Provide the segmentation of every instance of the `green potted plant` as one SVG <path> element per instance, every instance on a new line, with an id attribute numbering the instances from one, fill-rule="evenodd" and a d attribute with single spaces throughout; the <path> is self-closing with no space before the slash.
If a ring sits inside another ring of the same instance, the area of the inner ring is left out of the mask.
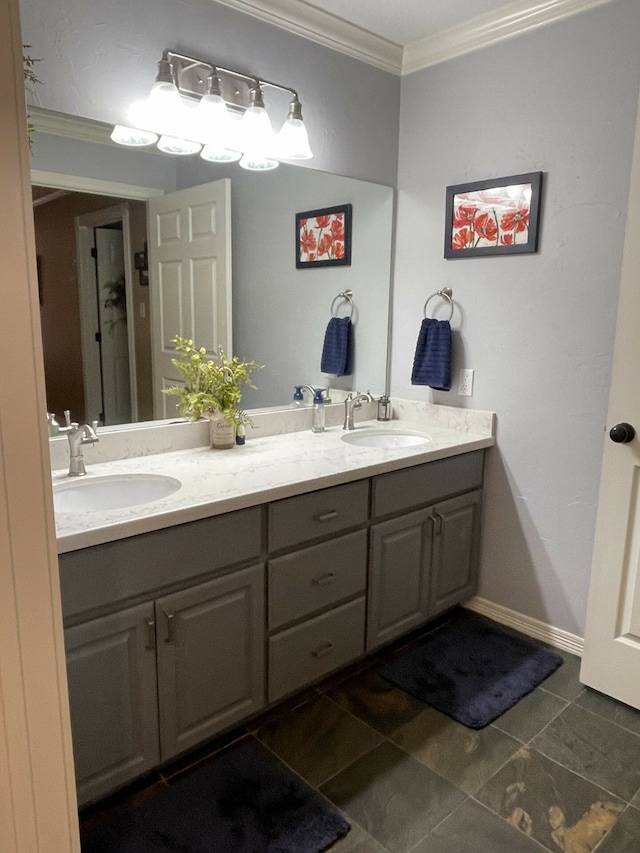
<path id="1" fill-rule="evenodd" d="M 218 447 L 233 447 L 236 434 L 243 436 L 245 424 L 253 424 L 247 413 L 240 408 L 243 386 L 256 387 L 251 381 L 251 374 L 261 367 L 255 361 L 243 362 L 236 355 L 229 359 L 221 349 L 215 358 L 208 358 L 206 348 L 195 346 L 193 340 L 175 336 L 172 340 L 180 356 L 171 360 L 184 381 L 184 385 L 176 385 L 163 389 L 163 393 L 179 397 L 177 408 L 181 415 L 196 420 L 206 416 L 210 418 L 212 445 Z"/>

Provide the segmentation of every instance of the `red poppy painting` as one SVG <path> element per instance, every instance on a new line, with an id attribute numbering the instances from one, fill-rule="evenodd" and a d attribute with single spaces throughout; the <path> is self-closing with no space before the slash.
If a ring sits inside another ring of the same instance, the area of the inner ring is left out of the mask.
<path id="1" fill-rule="evenodd" d="M 308 211 L 296 214 L 296 268 L 303 268 L 351 265 L 352 204 L 345 204 L 337 206 Z"/>
<path id="2" fill-rule="evenodd" d="M 542 172 L 537 172 L 447 187 L 444 258 L 479 257 L 485 255 L 528 253 L 536 252 L 538 247 L 538 231 Z"/>

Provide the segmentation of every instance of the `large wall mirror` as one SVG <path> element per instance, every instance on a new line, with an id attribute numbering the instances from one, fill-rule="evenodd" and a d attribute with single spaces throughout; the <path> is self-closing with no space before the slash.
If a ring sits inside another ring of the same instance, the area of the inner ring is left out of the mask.
<path id="1" fill-rule="evenodd" d="M 145 264 L 149 199 L 228 178 L 231 203 L 231 319 L 233 353 L 265 366 L 255 376 L 257 390 L 248 389 L 242 403 L 248 410 L 291 405 L 295 385 L 329 386 L 339 392 L 360 390 L 380 394 L 386 386 L 393 217 L 393 188 L 283 164 L 277 170 L 264 174 L 246 172 L 235 165 L 215 166 L 196 157 L 176 158 L 145 150 L 124 149 L 110 143 L 108 126 L 41 110 L 33 110 L 32 178 L 48 410 L 59 415 L 71 408 L 74 419 L 103 419 L 108 426 L 163 416 L 153 404 L 152 354 L 155 334 L 152 327 L 153 267 Z M 349 203 L 353 209 L 352 257 L 351 266 L 296 270 L 295 217 L 298 212 Z M 333 311 L 341 317 L 352 310 L 347 301 L 336 297 L 348 290 L 353 292 L 354 366 L 351 376 L 334 377 L 321 374 L 320 363 L 325 329 Z"/>

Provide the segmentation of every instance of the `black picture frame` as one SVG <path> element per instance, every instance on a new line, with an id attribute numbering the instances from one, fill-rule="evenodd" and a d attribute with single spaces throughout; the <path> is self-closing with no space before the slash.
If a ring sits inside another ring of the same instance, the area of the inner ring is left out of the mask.
<path id="1" fill-rule="evenodd" d="M 542 183 L 542 172 L 527 173 L 449 186 L 446 189 L 444 254 L 445 259 L 455 259 L 531 253 L 538 252 L 538 240 Z"/>
<path id="2" fill-rule="evenodd" d="M 352 225 L 352 205 L 348 203 L 296 213 L 295 221 L 296 269 L 305 269 L 344 266 L 351 266 Z"/>

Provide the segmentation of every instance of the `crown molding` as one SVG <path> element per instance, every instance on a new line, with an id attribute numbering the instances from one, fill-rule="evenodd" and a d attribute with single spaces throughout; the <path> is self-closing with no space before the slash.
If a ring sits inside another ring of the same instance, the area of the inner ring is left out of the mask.
<path id="1" fill-rule="evenodd" d="M 406 45 L 403 51 L 401 46 L 299 0 L 214 0 L 221 4 L 240 11 L 393 74 L 405 75 L 519 35 L 613 1 L 608 0 L 516 0 L 496 10 Z"/>
<path id="2" fill-rule="evenodd" d="M 61 113 L 49 110 L 32 105 L 28 105 L 29 121 L 33 127 L 34 131 L 79 140 L 103 144 L 115 145 L 110 138 L 112 126 L 101 122 Z"/>
<path id="3" fill-rule="evenodd" d="M 221 4 L 245 13 L 264 21 L 393 74 L 400 75 L 402 68 L 403 48 L 399 45 L 299 0 L 236 0 L 214 0 Z"/>
<path id="4" fill-rule="evenodd" d="M 584 11 L 609 3 L 614 0 L 546 0 L 534 3 L 518 0 L 496 10 L 430 36 L 410 43 L 404 49 L 402 74 L 405 75 L 479 49 L 487 47 L 509 38 L 524 34 L 542 26 L 554 23 Z"/>

